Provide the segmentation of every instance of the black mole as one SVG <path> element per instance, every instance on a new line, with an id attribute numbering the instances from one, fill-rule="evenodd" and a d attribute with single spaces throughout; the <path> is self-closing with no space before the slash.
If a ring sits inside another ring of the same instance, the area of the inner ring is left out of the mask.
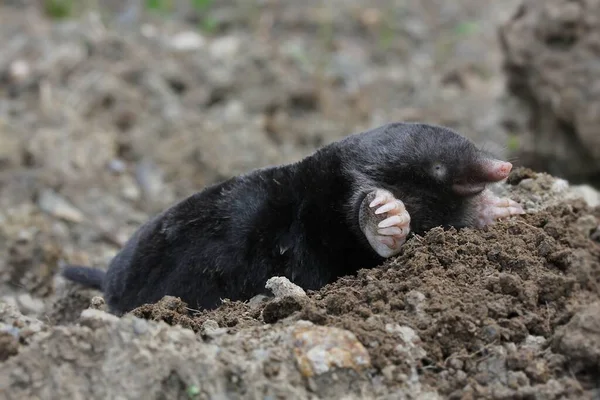
<path id="1" fill-rule="evenodd" d="M 296 163 L 259 169 L 208 187 L 167 209 L 141 226 L 111 262 L 107 272 L 94 268 L 71 266 L 62 271 L 66 278 L 103 291 L 110 312 L 120 315 L 142 304 L 156 302 L 166 295 L 178 296 L 192 308 L 209 309 L 217 307 L 224 298 L 244 301 L 264 291 L 265 281 L 274 276 L 285 276 L 303 289 L 317 289 L 341 276 L 381 264 L 385 258 L 398 254 L 409 232 L 423 233 L 433 227 L 480 227 L 492 223 L 499 218 L 523 213 L 522 208 L 512 200 L 496 198 L 485 185 L 505 179 L 513 166 L 509 163 L 497 160 L 477 148 L 472 142 L 449 129 L 432 125 L 413 123 L 391 123 L 372 130 L 350 136 L 326 146 Z"/>

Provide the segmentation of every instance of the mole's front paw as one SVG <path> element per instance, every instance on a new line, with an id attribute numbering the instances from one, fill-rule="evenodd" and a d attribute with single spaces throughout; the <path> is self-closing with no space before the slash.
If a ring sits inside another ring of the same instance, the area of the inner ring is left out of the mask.
<path id="1" fill-rule="evenodd" d="M 496 220 L 515 215 L 524 214 L 525 212 L 520 204 L 508 198 L 500 198 L 496 196 L 490 191 L 486 189 L 480 196 L 479 202 L 477 205 L 477 213 L 476 226 L 480 228 L 485 226 L 494 224 Z"/>
<path id="2" fill-rule="evenodd" d="M 372 247 L 380 256 L 386 258 L 398 254 L 410 230 L 410 216 L 405 207 L 402 201 L 398 200 L 388 190 L 378 189 L 368 193 L 361 205 L 359 215 L 359 224 L 368 241 Z"/>

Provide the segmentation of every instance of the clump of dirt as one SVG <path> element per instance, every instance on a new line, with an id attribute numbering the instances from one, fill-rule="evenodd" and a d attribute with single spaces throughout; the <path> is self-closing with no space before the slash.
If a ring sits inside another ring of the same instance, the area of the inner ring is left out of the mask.
<path id="1" fill-rule="evenodd" d="M 514 124 L 513 130 L 521 133 L 516 154 L 521 162 L 537 170 L 542 170 L 564 178 L 574 183 L 582 182 L 600 185 L 600 137 L 597 133 L 600 128 L 600 115 L 595 111 L 600 105 L 600 92 L 596 89 L 590 89 L 590 82 L 597 82 L 600 77 L 600 70 L 597 66 L 600 22 L 596 16 L 600 5 L 599 0 L 524 0 L 509 19 L 500 26 L 500 36 L 509 91 L 514 97 L 514 105 L 520 109 L 518 114 L 511 108 L 506 115 Z M 521 115 L 524 110 L 529 115 L 521 121 L 516 121 L 513 115 Z"/>
<path id="2" fill-rule="evenodd" d="M 600 208 L 590 208 L 580 200 L 549 207 L 545 210 L 502 222 L 482 230 L 466 228 L 462 230 L 435 228 L 422 237 L 417 235 L 407 242 L 400 255 L 379 268 L 359 271 L 357 276 L 346 277 L 317 291 L 308 293 L 308 299 L 301 301 L 292 297 L 276 298 L 254 307 L 238 302 L 228 302 L 218 309 L 202 313 L 189 319 L 187 310 L 182 306 L 170 311 L 168 320 L 198 327 L 208 319 L 218 321 L 219 326 L 240 329 L 266 323 L 286 323 L 303 318 L 317 324 L 344 328 L 354 333 L 367 349 L 374 367 L 393 381 L 405 381 L 411 372 L 404 353 L 398 350 L 397 326 L 408 326 L 416 332 L 426 353 L 420 358 L 418 372 L 424 381 L 436 387 L 440 394 L 460 398 L 468 393 L 495 397 L 499 387 L 510 396 L 523 396 L 535 389 L 565 395 L 580 395 L 593 387 L 589 369 L 578 368 L 578 380 L 572 377 L 565 353 L 546 348 L 558 329 L 564 327 L 583 306 L 600 299 L 600 247 L 577 224 L 583 218 L 600 219 Z M 134 315 L 155 317 L 164 313 L 164 305 L 159 303 L 135 310 Z M 568 344 L 561 348 L 569 349 L 576 345 Z M 187 314 L 170 317 L 179 312 Z"/>
<path id="3" fill-rule="evenodd" d="M 169 324 L 183 326 L 181 327 L 192 329 L 197 332 L 200 328 L 197 323 L 188 316 L 188 310 L 187 305 L 178 298 L 170 296 L 166 296 L 155 304 L 142 306 L 132 311 L 132 314 L 140 318 L 142 318 L 157 321 L 163 321 Z"/>

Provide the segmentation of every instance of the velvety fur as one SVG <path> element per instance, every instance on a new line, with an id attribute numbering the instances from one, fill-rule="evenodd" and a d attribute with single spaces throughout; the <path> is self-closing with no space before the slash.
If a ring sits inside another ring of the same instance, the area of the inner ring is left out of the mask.
<path id="1" fill-rule="evenodd" d="M 165 295 L 180 296 L 191 308 L 208 309 L 219 306 L 221 299 L 244 300 L 263 292 L 266 280 L 273 276 L 284 276 L 305 289 L 317 289 L 341 276 L 355 273 L 358 269 L 375 267 L 384 261 L 370 246 L 358 225 L 359 207 L 365 195 L 376 188 L 387 189 L 403 202 L 411 217 L 411 232 L 421 233 L 435 226 L 467 226 L 473 223 L 471 199 L 455 195 L 451 190 L 452 183 L 478 177 L 477 160 L 483 155 L 470 141 L 445 128 L 422 124 L 393 123 L 352 136 L 324 147 L 298 163 L 261 169 L 213 185 L 173 206 L 141 226 L 111 263 L 102 283 L 105 299 L 111 312 L 121 314 L 143 304 L 157 301 Z M 99 270 L 82 267 L 67 267 L 63 274 L 70 279 L 89 286 L 98 286 Z M 436 177 L 432 170 L 437 162 L 447 171 L 443 178 Z"/>

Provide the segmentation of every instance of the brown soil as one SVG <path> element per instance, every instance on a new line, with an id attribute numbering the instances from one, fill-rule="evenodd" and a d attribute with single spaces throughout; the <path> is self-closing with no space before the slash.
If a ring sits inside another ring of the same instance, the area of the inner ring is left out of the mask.
<path id="1" fill-rule="evenodd" d="M 557 395 L 582 396 L 584 389 L 598 388 L 597 371 L 582 367 L 574 370 L 568 362 L 569 354 L 556 353 L 547 347 L 558 328 L 564 326 L 582 306 L 600 300 L 600 245 L 589 238 L 590 233 L 579 230 L 577 221 L 583 218 L 600 218 L 600 208 L 591 209 L 579 201 L 552 207 L 544 211 L 501 223 L 482 231 L 467 229 L 461 231 L 434 229 L 422 237 L 417 236 L 408 241 L 400 255 L 379 268 L 360 271 L 357 276 L 344 278 L 318 291 L 308 293 L 308 301 L 297 300 L 292 297 L 274 299 L 254 309 L 244 303 L 228 302 L 217 310 L 198 313 L 192 319 L 162 305 L 140 307 L 133 314 L 171 322 L 183 321 L 182 325 L 198 330 L 209 319 L 232 332 L 267 321 L 307 319 L 317 324 L 343 328 L 355 333 L 368 350 L 374 367 L 403 382 L 411 373 L 403 352 L 397 352 L 398 340 L 393 326 L 409 326 L 417 332 L 427 353 L 420 361 L 419 374 L 442 394 L 458 398 L 476 395 L 488 397 L 502 389 L 511 395 L 527 398 L 533 390 L 551 390 L 559 382 Z M 523 343 L 538 340 L 541 346 L 524 347 Z M 490 360 L 504 365 L 499 371 Z M 499 353 L 497 344 L 508 350 Z M 186 310 L 179 305 L 179 312 Z"/>

